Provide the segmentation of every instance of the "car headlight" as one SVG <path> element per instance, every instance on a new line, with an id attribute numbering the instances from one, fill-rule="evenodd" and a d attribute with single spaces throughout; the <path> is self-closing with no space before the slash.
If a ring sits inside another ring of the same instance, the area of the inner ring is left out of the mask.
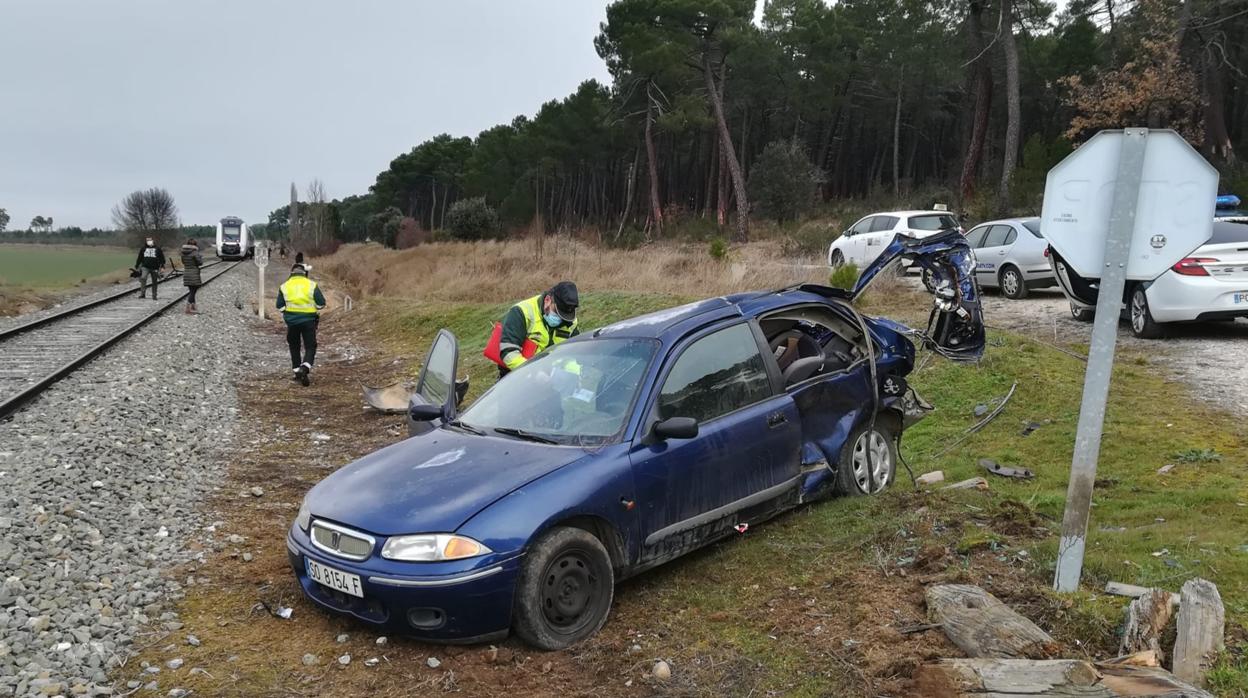
<path id="1" fill-rule="evenodd" d="M 474 557 L 492 552 L 488 547 L 467 537 L 450 534 L 422 534 L 391 537 L 382 548 L 382 557 L 393 560 L 423 562 L 447 561 Z"/>
<path id="2" fill-rule="evenodd" d="M 295 525 L 301 530 L 305 532 L 309 530 L 310 522 L 310 513 L 305 500 L 301 505 L 295 520 Z"/>

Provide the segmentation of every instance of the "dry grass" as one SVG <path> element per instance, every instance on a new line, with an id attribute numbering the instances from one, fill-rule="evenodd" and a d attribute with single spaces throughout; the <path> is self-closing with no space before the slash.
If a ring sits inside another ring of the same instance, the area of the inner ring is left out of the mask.
<path id="1" fill-rule="evenodd" d="M 656 244 L 633 250 L 604 249 L 566 237 L 548 237 L 540 248 L 531 240 L 465 243 L 452 242 L 434 243 L 396 252 L 376 244 L 345 245 L 335 254 L 315 260 L 318 272 L 329 274 L 358 297 L 381 296 L 450 301 L 502 302 L 524 297 L 561 279 L 574 279 L 582 291 L 612 291 L 662 293 L 678 296 L 703 297 L 740 291 L 776 288 L 803 282 L 827 283 L 827 269 L 818 257 L 785 257 L 779 241 L 768 241 L 732 248 L 726 260 L 713 260 L 705 244 Z"/>

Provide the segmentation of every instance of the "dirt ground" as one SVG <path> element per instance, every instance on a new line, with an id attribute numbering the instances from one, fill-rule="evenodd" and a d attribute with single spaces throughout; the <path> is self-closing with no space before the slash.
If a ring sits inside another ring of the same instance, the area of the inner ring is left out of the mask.
<path id="1" fill-rule="evenodd" d="M 1120 347 L 1132 348 L 1151 355 L 1153 363 L 1164 368 L 1192 390 L 1194 394 L 1238 415 L 1248 416 L 1248 363 L 1243 360 L 1248 342 L 1248 321 L 1240 319 L 1233 322 L 1213 322 L 1171 325 L 1170 335 L 1162 339 L 1148 340 L 1134 338 L 1125 322 L 1120 325 L 1118 339 Z M 1060 344 L 1077 343 L 1086 344 L 1090 340 L 1091 324 L 1074 320 L 1069 311 L 1068 301 L 1058 289 L 1040 289 L 1032 292 L 1027 299 L 1012 301 L 992 290 L 986 290 L 983 303 L 986 322 L 991 326 L 1017 331 L 1039 339 Z"/>
<path id="2" fill-rule="evenodd" d="M 882 529 L 877 540 L 849 544 L 859 548 L 816 564 L 818 582 L 803 586 L 763 581 L 742 586 L 733 614 L 673 601 L 676 592 L 696 585 L 731 585 L 731 545 L 776 545 L 767 536 L 801 524 L 801 517 L 816 513 L 809 507 L 762 527 L 756 538 L 717 545 L 620 585 L 610 620 L 600 634 L 570 651 L 537 653 L 513 638 L 495 646 L 432 646 L 394 637 L 382 641 L 360 623 L 330 615 L 302 598 L 288 565 L 283 539 L 306 490 L 329 473 L 359 456 L 404 437 L 403 417 L 374 414 L 362 407 L 359 384 L 385 385 L 422 359 L 423 346 L 402 357 L 380 353 L 369 340 L 367 311 L 330 316 L 322 325 L 322 351 L 311 388 L 291 382 L 284 367 L 244 379 L 244 420 L 254 427 L 255 438 L 239 452 L 218 495 L 205 504 L 216 520 L 192 546 L 203 558 L 175 574 L 186 581 L 179 631 L 147 637 L 141 654 L 116 673 L 120 682 L 159 680 L 159 695 L 177 687 L 212 696 L 398 695 L 641 696 L 785 695 L 785 672 L 794 672 L 793 688 L 812 679 L 837 688 L 826 695 L 916 695 L 909 677 L 921 661 L 960 654 L 939 631 L 902 632 L 925 620 L 924 584 L 943 580 L 980 584 L 1044 627 L 1053 627 L 1066 648 L 1105 656 L 1106 648 L 1090 647 L 1078 632 L 1062 637 L 1068 605 L 1045 594 L 1023 547 L 1055 532 L 1055 524 L 968 491 L 965 502 L 928 503 L 921 494 L 901 494 L 882 501 L 899 527 Z M 1004 537 L 954 552 L 967 521 L 993 529 Z M 713 639 L 747 629 L 769 644 L 745 657 L 736 644 Z M 671 663 L 672 679 L 660 682 L 650 671 L 659 658 Z M 267 326 L 275 352 L 284 352 L 280 323 Z M 688 637 L 693 627 L 715 629 L 696 643 Z M 282 607 L 293 609 L 289 620 L 269 613 Z M 165 668 L 156 677 L 143 673 L 148 665 Z M 892 561 L 910 555 L 903 568 Z"/>

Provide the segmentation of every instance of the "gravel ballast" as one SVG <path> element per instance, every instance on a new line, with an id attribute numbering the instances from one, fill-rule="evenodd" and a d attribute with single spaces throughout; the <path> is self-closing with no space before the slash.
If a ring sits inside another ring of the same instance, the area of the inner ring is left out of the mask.
<path id="1" fill-rule="evenodd" d="M 138 648 L 168 633 L 174 638 L 181 625 L 170 606 L 182 596 L 181 586 L 164 572 L 197 556 L 184 548 L 206 525 L 198 503 L 224 478 L 228 451 L 241 430 L 234 381 L 241 373 L 274 370 L 283 360 L 279 346 L 253 330 L 253 319 L 235 303 L 253 293 L 254 268 L 249 264 L 206 285 L 199 293 L 200 316 L 185 315 L 179 303 L 104 354 L 56 384 L 0 426 L 0 695 L 106 695 L 126 688 L 111 685 L 108 672 Z M 152 678 L 174 690 L 180 666 Z"/>

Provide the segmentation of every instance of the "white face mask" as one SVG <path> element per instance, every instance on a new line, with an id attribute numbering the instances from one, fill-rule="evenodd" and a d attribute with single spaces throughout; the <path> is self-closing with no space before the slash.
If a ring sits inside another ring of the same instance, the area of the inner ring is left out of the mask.
<path id="1" fill-rule="evenodd" d="M 147 240 L 146 243 L 147 246 L 150 247 L 154 246 L 154 241 L 152 240 Z"/>

